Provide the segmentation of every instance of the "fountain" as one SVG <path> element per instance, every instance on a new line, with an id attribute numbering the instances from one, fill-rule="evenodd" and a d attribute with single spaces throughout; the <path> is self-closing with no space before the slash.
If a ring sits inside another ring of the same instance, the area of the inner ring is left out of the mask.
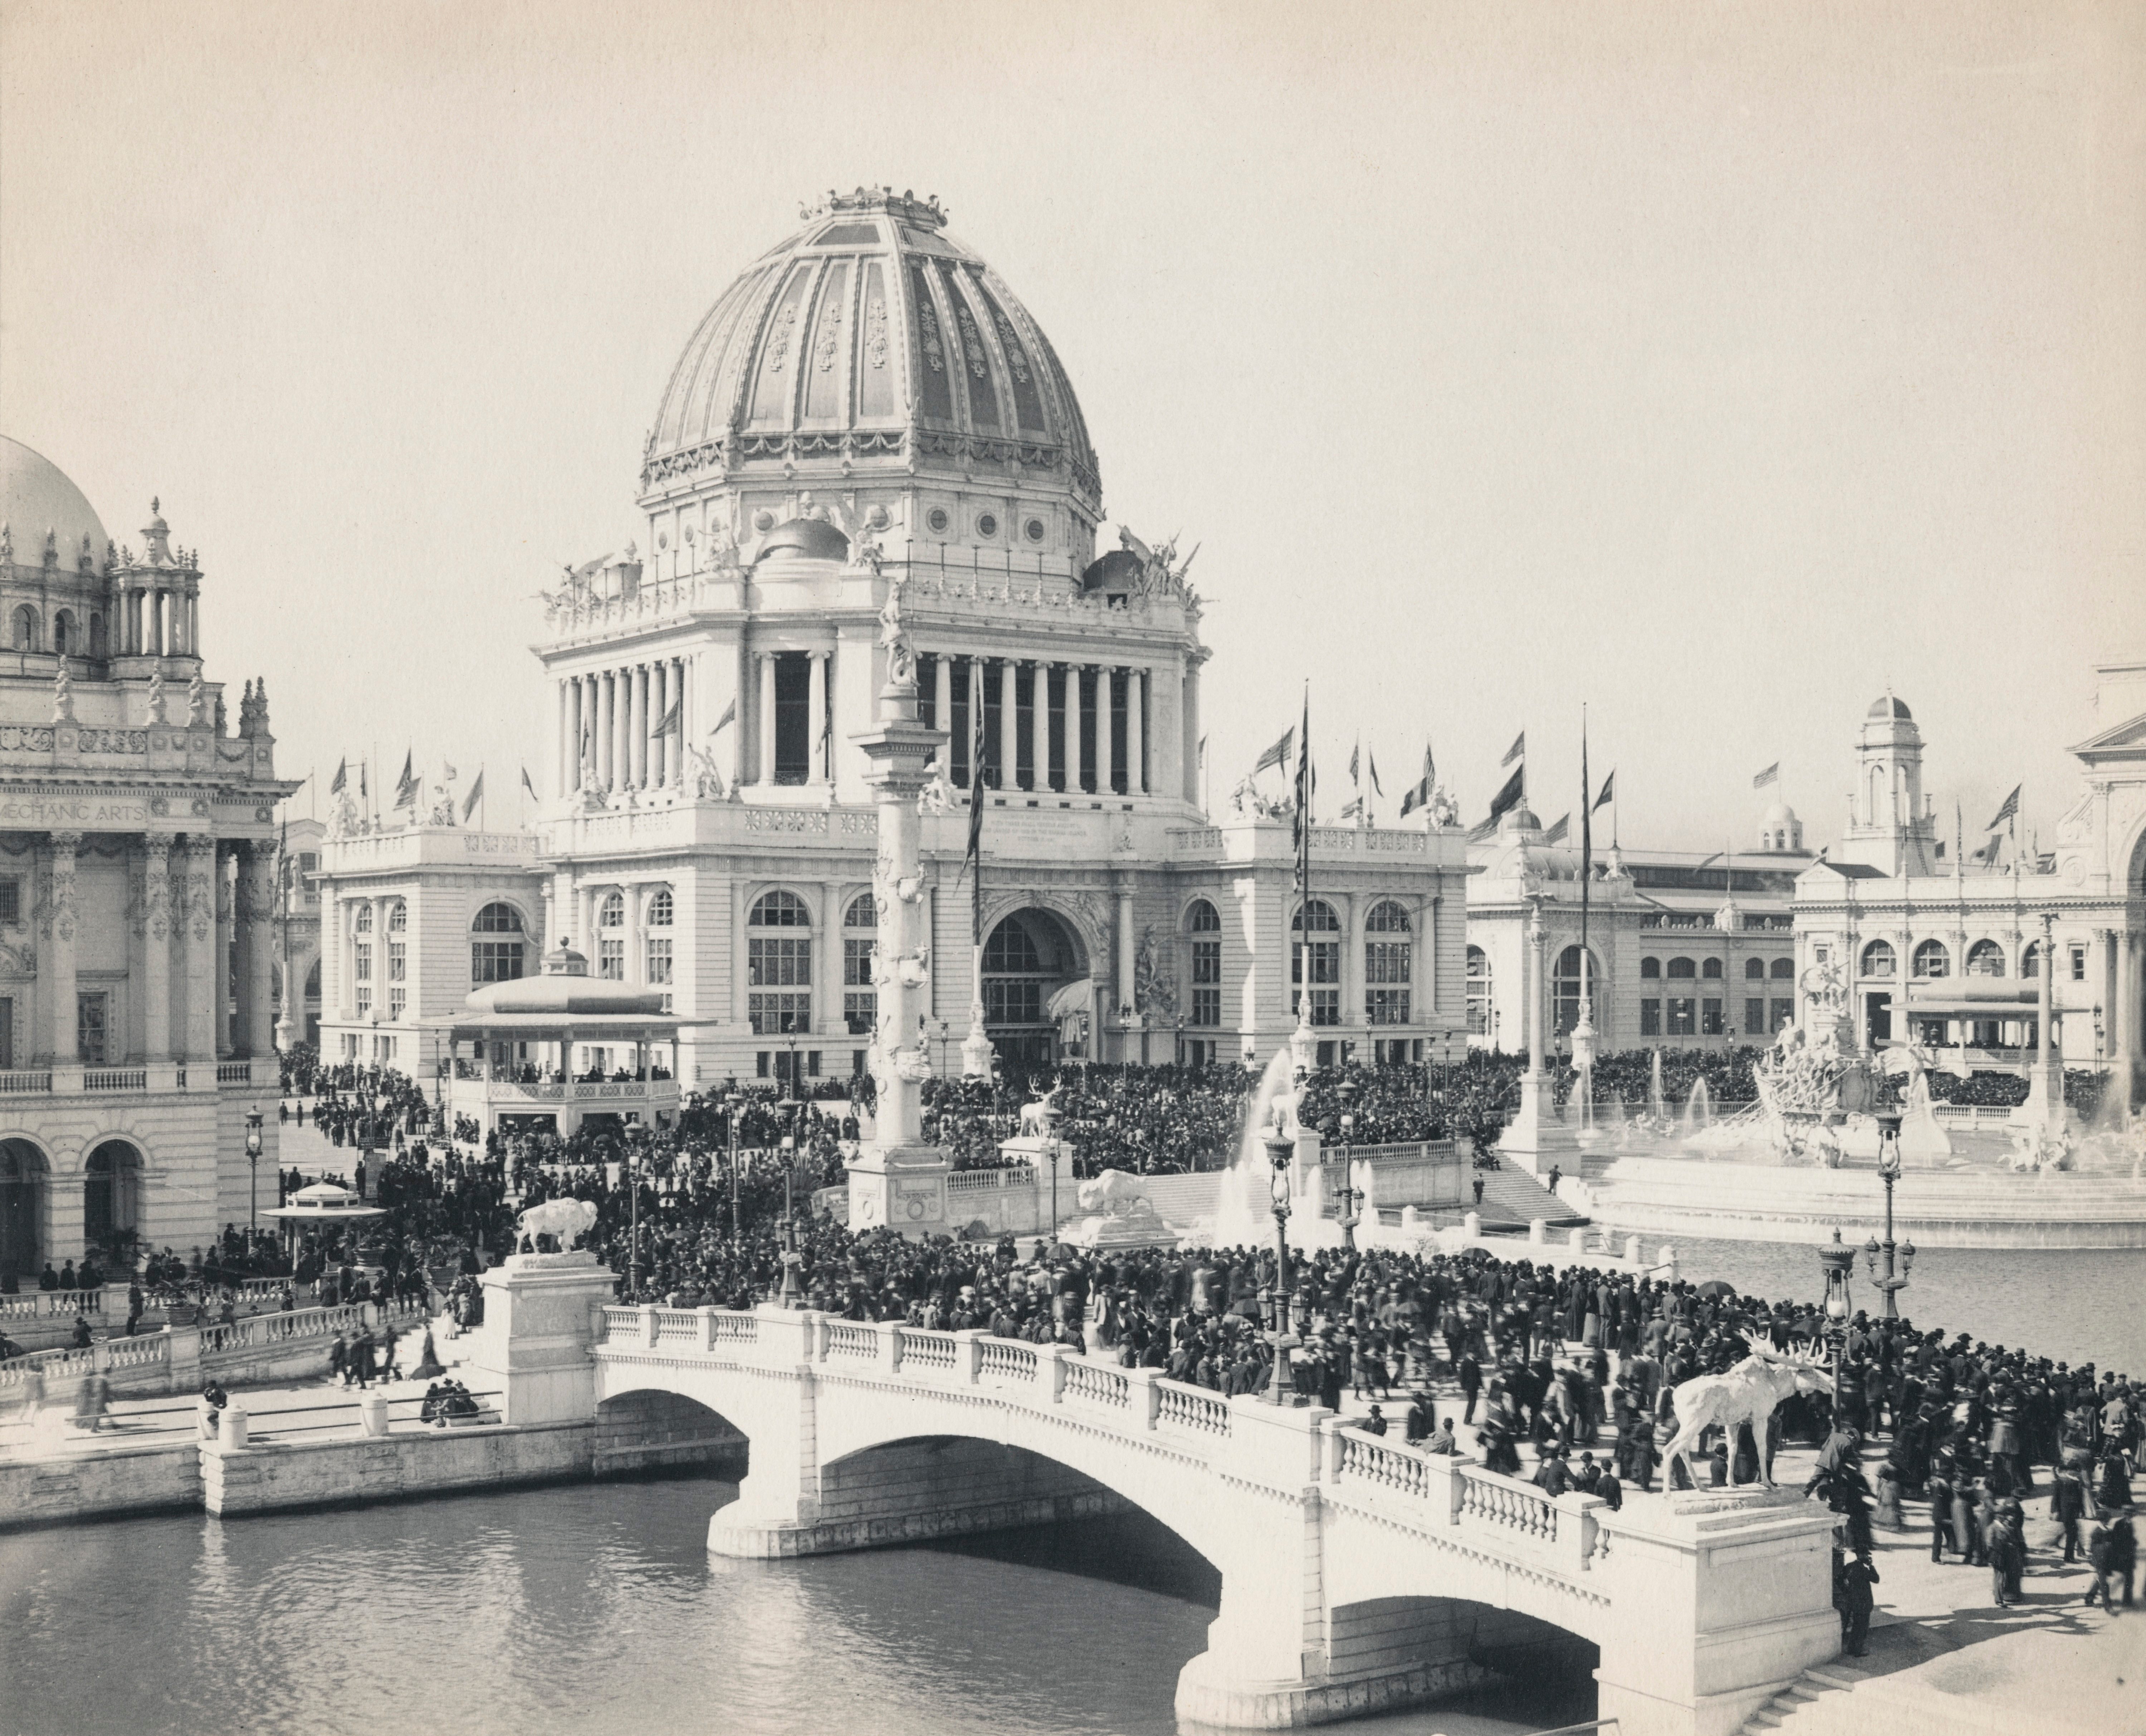
<path id="1" fill-rule="evenodd" d="M 1683 1111 L 1680 1125 L 1683 1136 L 1688 1140 L 1695 1134 L 1704 1130 L 1712 1122 L 1710 1093 L 1706 1080 L 1703 1076 L 1695 1081 Z"/>
<path id="2" fill-rule="evenodd" d="M 1667 1125 L 1667 1117 L 1663 1080 L 1662 1051 L 1658 1046 L 1651 1054 L 1647 1119 L 1657 1128 Z"/>
<path id="3" fill-rule="evenodd" d="M 1205 1236 L 1211 1246 L 1263 1245 L 1273 1236 L 1272 1171 L 1265 1142 L 1274 1128 L 1299 1145 L 1292 1175 L 1293 1206 L 1289 1235 L 1293 1248 L 1339 1247 L 1344 1240 L 1339 1225 L 1325 1217 L 1325 1178 L 1315 1159 L 1306 1164 L 1302 1142 L 1306 1136 L 1296 1120 L 1295 1095 L 1289 1088 L 1296 1058 L 1285 1047 L 1270 1058 L 1249 1108 L 1232 1163 L 1219 1179 L 1215 1210 Z"/>

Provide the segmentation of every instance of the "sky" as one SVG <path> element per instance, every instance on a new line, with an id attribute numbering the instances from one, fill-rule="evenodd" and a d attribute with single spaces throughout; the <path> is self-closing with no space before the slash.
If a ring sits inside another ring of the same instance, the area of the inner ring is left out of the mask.
<path id="1" fill-rule="evenodd" d="M 677 352 L 721 290 L 827 188 L 883 183 L 937 195 L 1052 337 L 1100 451 L 1109 518 L 1193 547 L 1213 658 L 1202 688 L 1217 797 L 1291 720 L 1307 677 L 1327 792 L 1360 735 L 1395 804 L 1430 741 L 1468 821 L 1484 811 L 1515 734 L 1528 732 L 1531 804 L 1547 822 L 1575 804 L 1583 704 L 1596 779 L 1614 766 L 1624 842 L 1706 850 L 1754 841 L 1769 763 L 1818 845 L 1839 832 L 1862 711 L 1889 683 L 1924 728 L 1926 788 L 1976 827 L 2023 781 L 2025 831 L 2046 833 L 2081 789 L 2067 747 L 2094 732 L 2093 663 L 2146 653 L 2146 16 L 2137 4 L 1470 3 L 1401 5 L 786 5 L 161 3 L 10 0 L 0 10 L 0 427 L 66 470 L 120 540 L 138 541 L 151 496 L 204 566 L 204 648 L 212 679 L 266 676 L 284 774 L 327 777 L 340 757 L 486 767 L 494 792 L 546 762 L 536 593 L 561 566 L 645 536 L 632 503 L 643 438 Z"/>

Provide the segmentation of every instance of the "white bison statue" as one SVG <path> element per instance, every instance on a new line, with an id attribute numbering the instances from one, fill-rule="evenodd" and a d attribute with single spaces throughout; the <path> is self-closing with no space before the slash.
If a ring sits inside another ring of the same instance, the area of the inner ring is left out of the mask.
<path id="1" fill-rule="evenodd" d="M 594 1202 L 575 1198 L 558 1198 L 523 1210 L 517 1218 L 518 1235 L 528 1240 L 532 1249 L 539 1235 L 548 1234 L 555 1237 L 561 1250 L 571 1249 L 576 1239 L 593 1230 L 598 1211 Z"/>

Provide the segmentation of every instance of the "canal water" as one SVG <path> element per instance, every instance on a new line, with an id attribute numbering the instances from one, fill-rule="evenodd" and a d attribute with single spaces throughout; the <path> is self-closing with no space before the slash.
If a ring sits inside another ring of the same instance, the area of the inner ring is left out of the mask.
<path id="1" fill-rule="evenodd" d="M 431 1733 L 632 1733 L 845 1731 L 861 1736 L 1194 1736 L 1170 1711 L 1178 1669 L 1204 1647 L 1220 1584 L 1205 1562 L 1145 1515 L 984 1537 L 959 1545 L 881 1550 L 768 1564 L 711 1559 L 704 1547 L 708 1517 L 735 1485 L 686 1479 L 525 1489 L 423 1503 L 221 1521 L 189 1514 L 0 1537 L 0 1729 L 35 1736 L 273 1732 L 281 1736 L 429 1736 Z M 1380 1736 L 1508 1736 L 1591 1717 L 1595 1688 L 1583 1678 L 1370 1721 Z"/>

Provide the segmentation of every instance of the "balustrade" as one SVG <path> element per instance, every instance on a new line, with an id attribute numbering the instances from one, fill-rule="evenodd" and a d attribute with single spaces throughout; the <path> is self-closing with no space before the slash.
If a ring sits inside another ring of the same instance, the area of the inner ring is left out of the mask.
<path id="1" fill-rule="evenodd" d="M 1474 1467 L 1462 1468 L 1465 1487 L 1460 1504 L 1463 1519 L 1506 1529 L 1529 1538 L 1555 1544 L 1558 1534 L 1558 1510 L 1552 1499 L 1540 1490 L 1505 1477 Z"/>
<path id="2" fill-rule="evenodd" d="M 1034 1384 L 1039 1359 L 1036 1347 L 1023 1342 L 987 1337 L 979 1342 L 979 1372 L 981 1376 L 1024 1384 Z"/>
<path id="3" fill-rule="evenodd" d="M 1165 1424 L 1190 1431 L 1225 1437 L 1230 1434 L 1228 1400 L 1199 1389 L 1167 1381 L 1157 1382 L 1159 1394 L 1158 1420 Z"/>
<path id="4" fill-rule="evenodd" d="M 98 1092 L 147 1090 L 148 1080 L 147 1069 L 92 1069 L 84 1070 L 83 1087 L 86 1091 Z"/>
<path id="5" fill-rule="evenodd" d="M 77 1313 L 102 1314 L 104 1308 L 104 1292 L 101 1290 L 32 1290 L 13 1295 L 0 1295 L 0 1321 L 17 1321 L 57 1317 L 71 1317 Z"/>
<path id="6" fill-rule="evenodd" d="M 880 1354 L 879 1334 L 872 1325 L 836 1319 L 828 1323 L 825 1354 L 829 1358 L 846 1358 L 876 1361 Z"/>
<path id="7" fill-rule="evenodd" d="M 901 1362 L 906 1365 L 913 1363 L 922 1368 L 952 1369 L 957 1363 L 957 1343 L 954 1333 L 904 1326 L 899 1329 Z"/>
<path id="8" fill-rule="evenodd" d="M 1075 1359 L 1066 1364 L 1064 1390 L 1066 1396 L 1115 1409 L 1130 1409 L 1131 1383 L 1122 1371 Z"/>

